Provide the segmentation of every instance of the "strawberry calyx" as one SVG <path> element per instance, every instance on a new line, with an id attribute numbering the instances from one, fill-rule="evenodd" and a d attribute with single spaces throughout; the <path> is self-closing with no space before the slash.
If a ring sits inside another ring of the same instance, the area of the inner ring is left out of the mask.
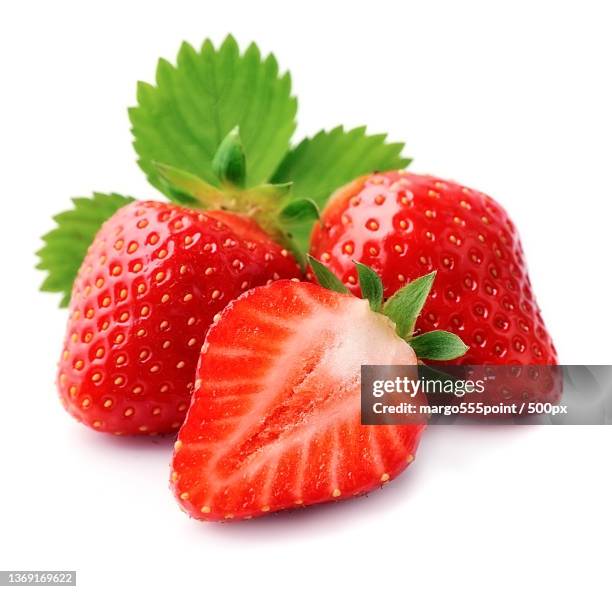
<path id="1" fill-rule="evenodd" d="M 357 271 L 362 297 L 368 301 L 373 312 L 384 315 L 393 322 L 397 334 L 411 346 L 419 359 L 425 359 L 435 361 L 448 361 L 464 355 L 469 348 L 459 336 L 447 331 L 437 330 L 414 335 L 416 321 L 426 301 L 435 279 L 435 270 L 408 283 L 387 300 L 383 301 L 383 287 L 381 279 L 373 269 L 361 263 L 354 261 Z M 319 284 L 323 287 L 336 292 L 349 295 L 350 291 L 334 273 L 320 261 L 309 255 L 308 259 L 312 270 Z"/>
<path id="2" fill-rule="evenodd" d="M 213 158 L 212 163 L 213 171 L 223 185 L 227 185 L 240 188 L 244 188 L 246 181 L 246 159 L 239 133 L 238 127 L 234 127 L 223 140 Z"/>
<path id="3" fill-rule="evenodd" d="M 253 187 L 245 187 L 246 180 L 247 162 L 237 126 L 222 141 L 212 161 L 213 170 L 218 179 L 218 187 L 191 173 L 166 164 L 155 162 L 154 167 L 164 183 L 165 191 L 173 196 L 176 201 L 188 206 L 208 210 L 222 210 L 245 215 L 256 221 L 273 239 L 291 251 L 301 263 L 305 263 L 304 257 L 292 240 L 291 225 L 319 218 L 319 211 L 314 201 L 307 199 L 293 199 L 291 195 L 291 183 L 272 184 L 266 183 Z"/>

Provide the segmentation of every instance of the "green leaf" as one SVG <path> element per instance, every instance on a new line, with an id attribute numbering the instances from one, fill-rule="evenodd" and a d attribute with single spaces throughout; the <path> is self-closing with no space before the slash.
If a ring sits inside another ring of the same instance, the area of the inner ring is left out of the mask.
<path id="1" fill-rule="evenodd" d="M 319 210 L 316 204 L 311 199 L 297 199 L 289 202 L 279 213 L 279 221 L 284 224 L 294 224 L 294 223 L 310 221 L 319 219 Z"/>
<path id="2" fill-rule="evenodd" d="M 322 263 L 308 254 L 308 260 L 319 284 L 323 287 L 336 292 L 345 294 L 349 294 L 349 291 L 339 278 Z"/>
<path id="3" fill-rule="evenodd" d="M 239 134 L 238 127 L 234 127 L 229 133 L 222 142 L 214 156 L 212 164 L 213 171 L 220 181 L 240 188 L 244 187 L 246 180 L 246 160 L 242 144 Z"/>
<path id="4" fill-rule="evenodd" d="M 457 358 L 465 354 L 468 348 L 460 338 L 456 335 L 446 331 L 436 330 L 430 332 L 424 333 L 409 340 L 409 343 L 414 350 L 418 358 L 422 358 L 432 360 L 445 361 Z"/>
<path id="5" fill-rule="evenodd" d="M 292 181 L 294 198 L 310 198 L 322 209 L 330 195 L 338 188 L 359 176 L 377 171 L 404 168 L 409 164 L 410 160 L 401 156 L 404 143 L 386 143 L 386 134 L 367 135 L 365 126 L 346 131 L 340 126 L 330 131 L 322 131 L 311 138 L 306 138 L 291 150 L 285 157 L 272 178 L 273 183 Z M 311 224 L 304 224 L 294 230 L 294 237 L 302 249 L 307 249 Z"/>
<path id="6" fill-rule="evenodd" d="M 40 288 L 42 291 L 63 293 L 60 306 L 64 307 L 68 305 L 73 283 L 87 250 L 102 224 L 119 209 L 131 202 L 133 198 L 114 194 L 94 193 L 92 198 L 76 198 L 72 200 L 74 207 L 53 217 L 58 226 L 42 237 L 44 245 L 36 254 L 39 260 L 37 268 L 46 271 L 47 275 Z"/>
<path id="7" fill-rule="evenodd" d="M 383 285 L 381 280 L 377 273 L 371 268 L 359 262 L 355 262 L 358 274 L 362 297 L 367 299 L 370 304 L 370 308 L 375 312 L 380 312 L 382 308 L 383 296 Z"/>
<path id="8" fill-rule="evenodd" d="M 246 185 L 250 187 L 266 182 L 277 168 L 289 147 L 289 142 L 296 125 L 297 100 L 291 96 L 291 81 L 289 73 L 280 74 L 277 62 L 272 54 L 263 59 L 257 46 L 252 43 L 242 55 L 234 38 L 229 35 L 218 49 L 207 39 L 199 52 L 185 42 L 180 48 L 176 67 L 163 59 L 158 62 L 155 85 L 139 82 L 137 92 L 137 106 L 129 110 L 135 149 L 139 157 L 139 164 L 152 184 L 167 194 L 172 200 L 176 198 L 161 181 L 153 162 L 161 162 L 188 171 L 213 185 L 219 183 L 213 169 L 213 158 L 223 140 L 234 127 L 238 125 L 248 167 Z"/>
<path id="9" fill-rule="evenodd" d="M 386 302 L 383 309 L 383 313 L 388 317 L 395 322 L 398 335 L 404 339 L 408 338 L 412 335 L 417 318 L 427 298 L 435 278 L 436 272 L 434 271 L 411 282 L 400 289 L 390 298 Z"/>
<path id="10" fill-rule="evenodd" d="M 330 131 L 321 131 L 311 138 L 304 139 L 286 155 L 272 179 L 273 182 L 293 181 L 293 192 L 296 197 L 309 197 L 322 206 L 334 190 L 358 176 L 380 170 L 403 168 L 409 164 L 410 160 L 402 157 L 403 143 L 386 143 L 386 134 L 367 135 L 365 126 L 346 131 L 341 125 Z"/>

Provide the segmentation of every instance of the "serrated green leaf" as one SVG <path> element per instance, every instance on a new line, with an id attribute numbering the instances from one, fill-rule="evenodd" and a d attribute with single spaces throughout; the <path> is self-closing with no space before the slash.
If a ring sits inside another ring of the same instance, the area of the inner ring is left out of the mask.
<path id="1" fill-rule="evenodd" d="M 416 279 L 403 287 L 395 293 L 392 297 L 388 299 L 383 308 L 383 313 L 395 322 L 398 335 L 404 339 L 408 338 L 412 335 L 417 318 L 427 298 L 435 278 L 436 273 L 435 271 Z"/>
<path id="2" fill-rule="evenodd" d="M 338 188 L 361 175 L 377 171 L 404 168 L 410 163 L 409 159 L 402 157 L 403 143 L 386 143 L 386 134 L 366 135 L 366 127 L 359 127 L 348 131 L 339 126 L 330 131 L 321 131 L 313 137 L 304 139 L 287 154 L 272 177 L 272 183 L 293 181 L 293 194 L 295 198 L 311 198 L 322 210 L 330 195 Z M 294 237 L 300 248 L 307 249 L 311 224 L 306 223 L 293 230 Z"/>
<path id="3" fill-rule="evenodd" d="M 48 272 L 40 288 L 42 292 L 61 292 L 63 296 L 59 306 L 64 307 L 68 305 L 74 280 L 88 248 L 102 224 L 119 209 L 131 202 L 133 198 L 114 194 L 94 193 L 92 198 L 76 198 L 72 200 L 74 207 L 53 217 L 58 226 L 42 237 L 44 245 L 36 254 L 39 260 L 35 268 Z"/>
<path id="4" fill-rule="evenodd" d="M 435 330 L 417 336 L 409 340 L 409 343 L 414 350 L 418 358 L 422 358 L 430 360 L 443 361 L 451 360 L 459 357 L 466 353 L 468 348 L 460 338 L 456 335 L 447 331 Z"/>
<path id="5" fill-rule="evenodd" d="M 320 261 L 309 255 L 308 260 L 319 284 L 325 288 L 340 293 L 349 294 L 349 291 L 339 278 L 322 263 Z"/>
<path id="6" fill-rule="evenodd" d="M 138 105 L 129 110 L 135 149 L 139 157 L 139 164 L 152 184 L 168 195 L 169 199 L 176 199 L 160 179 L 153 165 L 154 160 L 191 172 L 214 186 L 219 184 L 212 165 L 214 156 L 222 141 L 233 128 L 238 125 L 248 167 L 246 185 L 250 187 L 266 182 L 277 168 L 289 147 L 289 142 L 296 125 L 297 100 L 291 96 L 291 82 L 289 73 L 280 74 L 276 60 L 272 54 L 263 59 L 257 46 L 252 43 L 242 55 L 234 38 L 229 35 L 218 49 L 207 39 L 199 52 L 185 42 L 181 47 L 175 67 L 165 60 L 159 60 L 155 86 L 139 82 L 137 95 Z"/>
<path id="7" fill-rule="evenodd" d="M 371 268 L 361 263 L 357 262 L 355 263 L 358 273 L 359 283 L 363 297 L 369 301 L 370 307 L 374 312 L 380 312 L 382 308 L 383 298 L 383 285 L 381 280 L 377 273 Z"/>
<path id="8" fill-rule="evenodd" d="M 386 143 L 386 134 L 367 135 L 365 126 L 346 131 L 341 125 L 329 131 L 321 131 L 311 138 L 305 138 L 286 155 L 272 179 L 273 182 L 293 182 L 293 189 L 295 197 L 309 197 L 321 205 L 334 190 L 358 176 L 378 170 L 385 170 L 403 168 L 409 164 L 410 160 L 402 157 L 403 143 Z"/>

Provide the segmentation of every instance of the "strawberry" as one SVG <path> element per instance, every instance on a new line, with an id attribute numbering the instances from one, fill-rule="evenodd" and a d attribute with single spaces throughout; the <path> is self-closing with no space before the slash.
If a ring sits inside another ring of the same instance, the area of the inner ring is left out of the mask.
<path id="1" fill-rule="evenodd" d="M 344 499 L 370 491 L 399 475 L 413 460 L 424 425 L 388 425 L 366 426 L 360 423 L 360 364 L 416 364 L 418 354 L 428 357 L 421 340 L 405 341 L 433 278 L 433 274 L 415 281 L 382 307 L 382 286 L 379 279 L 364 265 L 358 269 L 369 302 L 353 297 L 320 263 L 313 261 L 321 283 L 338 292 L 311 283 L 283 280 L 251 290 L 229 304 L 211 326 L 202 349 L 192 404 L 176 441 L 171 484 L 183 508 L 190 516 L 204 520 L 244 519 L 279 510 Z M 440 331 L 428 335 L 446 348 L 435 350 L 438 359 L 463 353 L 466 347 L 454 336 Z"/>
<path id="2" fill-rule="evenodd" d="M 159 202 L 132 202 L 120 209 L 100 229 L 83 262 L 74 285 L 64 349 L 60 362 L 58 384 L 63 404 L 77 419 L 96 430 L 121 434 L 174 432 L 180 425 L 188 407 L 200 348 L 213 316 L 231 300 L 249 288 L 281 278 L 301 277 L 301 272 L 293 256 L 275 242 L 252 220 L 237 214 L 219 211 L 205 212 Z"/>
<path id="3" fill-rule="evenodd" d="M 556 364 L 556 351 L 545 326 L 533 294 L 516 228 L 502 207 L 487 195 L 450 181 L 401 171 L 392 171 L 359 178 L 337 191 L 331 198 L 311 236 L 311 253 L 329 266 L 356 295 L 359 291 L 352 261 L 357 260 L 370 266 L 382 276 L 385 296 L 390 296 L 411 279 L 435 269 L 439 272 L 430 298 L 425 305 L 416 325 L 417 332 L 444 329 L 457 333 L 470 347 L 469 352 L 452 364 Z"/>
<path id="4" fill-rule="evenodd" d="M 190 399 L 199 350 L 214 315 L 245 290 L 283 278 L 302 278 L 302 270 L 288 249 L 297 253 L 285 225 L 317 215 L 316 206 L 308 200 L 288 199 L 289 185 L 265 184 L 246 188 L 246 157 L 236 128 L 221 143 L 211 164 L 219 183 L 214 186 L 189 172 L 158 163 L 154 164 L 167 192 L 183 205 L 172 205 L 159 202 L 135 202 L 116 196 L 97 196 L 87 207 L 82 200 L 75 202 L 83 210 L 60 215 L 59 221 L 71 220 L 75 226 L 57 230 L 64 239 L 81 238 L 84 219 L 90 229 L 95 208 L 114 207 L 119 203 L 128 203 L 103 224 L 86 254 L 73 286 L 67 334 L 60 362 L 58 384 L 63 405 L 79 420 L 96 430 L 118 434 L 152 434 L 176 431 L 184 418 Z M 55 243 L 47 255 L 57 258 L 58 236 Z"/>

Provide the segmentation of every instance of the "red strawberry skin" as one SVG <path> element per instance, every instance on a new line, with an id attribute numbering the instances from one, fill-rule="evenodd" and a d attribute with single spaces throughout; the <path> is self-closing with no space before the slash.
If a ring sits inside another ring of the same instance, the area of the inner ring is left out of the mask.
<path id="1" fill-rule="evenodd" d="M 355 294 L 359 293 L 353 259 L 375 268 L 382 278 L 387 298 L 407 282 L 433 270 L 438 271 L 432 291 L 417 323 L 417 331 L 447 330 L 459 335 L 470 348 L 466 355 L 450 362 L 454 364 L 557 364 L 556 351 L 542 319 L 532 291 L 519 238 L 514 225 L 502 207 L 486 194 L 449 181 L 399 170 L 360 178 L 335 192 L 311 235 L 311 254 L 329 266 Z"/>
<path id="2" fill-rule="evenodd" d="M 250 288 L 281 278 L 301 277 L 301 272 L 294 258 L 265 234 L 254 222 L 239 215 L 222 212 L 204 212 L 158 202 L 133 202 L 117 212 L 101 228 L 89 249 L 75 282 L 71 299 L 70 316 L 58 373 L 58 388 L 63 405 L 76 419 L 97 430 L 119 434 L 152 434 L 176 431 L 184 419 L 193 387 L 194 374 L 204 336 L 215 315 L 231 300 Z"/>
<path id="3" fill-rule="evenodd" d="M 371 311 L 366 301 L 326 290 L 314 284 L 284 280 L 249 291 L 228 305 L 208 332 L 198 367 L 193 401 L 175 446 L 171 484 L 182 507 L 190 516 L 203 520 L 247 519 L 279 510 L 352 497 L 379 487 L 402 472 L 413 459 L 423 426 L 363 426 L 360 422 L 360 364 L 416 364 L 416 357 L 409 345 L 398 337 L 390 320 Z"/>

